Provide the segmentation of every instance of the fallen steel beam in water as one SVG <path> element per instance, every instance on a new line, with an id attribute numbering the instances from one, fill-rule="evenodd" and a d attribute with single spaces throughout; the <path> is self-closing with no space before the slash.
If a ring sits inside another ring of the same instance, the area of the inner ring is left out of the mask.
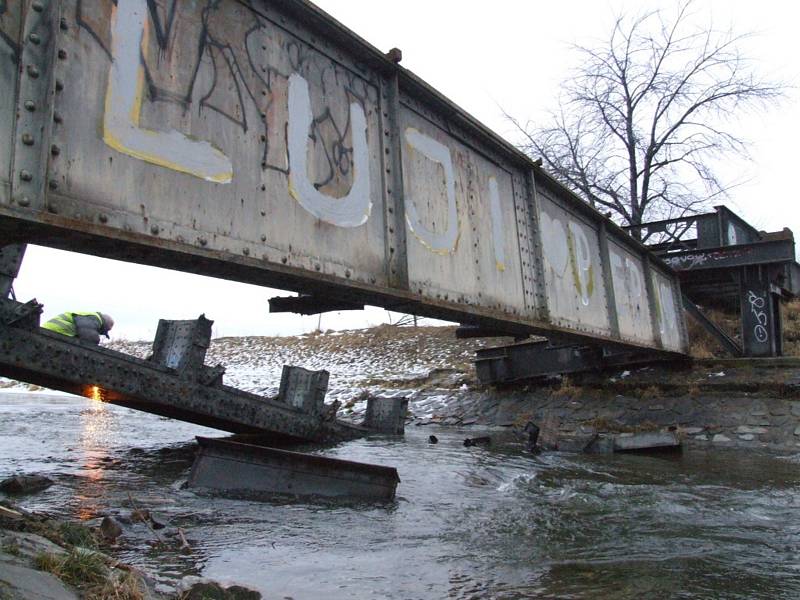
<path id="1" fill-rule="evenodd" d="M 161 321 L 151 358 L 144 360 L 38 328 L 40 306 L 34 302 L 25 305 L 6 299 L 0 299 L 0 375 L 122 406 L 236 433 L 269 434 L 275 438 L 291 441 L 335 441 L 355 438 L 371 432 L 367 428 L 336 420 L 334 414 L 321 410 L 319 392 L 313 385 L 304 390 L 296 385 L 289 404 L 286 397 L 270 398 L 235 389 L 222 383 L 224 368 L 204 365 L 205 353 L 210 341 L 211 321 L 203 318 L 191 321 Z M 304 400 L 305 392 L 312 397 L 308 402 Z"/>
<path id="2" fill-rule="evenodd" d="M 200 448 L 188 481 L 189 487 L 211 489 L 234 493 L 257 494 L 283 494 L 303 496 L 343 497 L 376 500 L 393 500 L 399 479 L 396 468 L 361 463 L 315 455 L 311 455 L 225 440 L 197 437 Z"/>

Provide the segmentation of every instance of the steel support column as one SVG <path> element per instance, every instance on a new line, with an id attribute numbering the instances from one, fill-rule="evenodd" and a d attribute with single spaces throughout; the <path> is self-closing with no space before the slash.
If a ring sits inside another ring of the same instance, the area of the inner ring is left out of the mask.
<path id="1" fill-rule="evenodd" d="M 26 244 L 13 244 L 0 247 L 0 298 L 6 298 L 13 293 L 13 283 L 19 272 L 26 248 Z"/>

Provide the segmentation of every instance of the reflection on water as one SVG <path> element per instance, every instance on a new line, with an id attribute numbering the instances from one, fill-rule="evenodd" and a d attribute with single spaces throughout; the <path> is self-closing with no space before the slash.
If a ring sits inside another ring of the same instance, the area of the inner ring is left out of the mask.
<path id="1" fill-rule="evenodd" d="M 258 588 L 269 598 L 533 598 L 797 598 L 800 594 L 799 458 L 731 452 L 692 452 L 680 457 L 542 455 L 524 456 L 514 439 L 498 440 L 491 449 L 462 447 L 462 438 L 476 434 L 437 429 L 438 445 L 427 444 L 431 428 L 411 428 L 404 439 L 374 438 L 347 443 L 324 451 L 328 455 L 397 466 L 402 480 L 396 501 L 388 505 L 262 503 L 221 498 L 180 489 L 191 463 L 193 435 L 221 435 L 205 429 L 88 400 L 54 396 L 0 396 L 0 475 L 14 470 L 47 472 L 58 484 L 25 502 L 27 507 L 91 519 L 108 512 L 129 510 L 128 495 L 166 520 L 185 531 L 193 552 L 185 555 L 167 536 L 166 550 L 157 548 L 150 530 L 130 526 L 123 539 L 122 558 L 156 573 L 167 584 L 190 572 Z"/>

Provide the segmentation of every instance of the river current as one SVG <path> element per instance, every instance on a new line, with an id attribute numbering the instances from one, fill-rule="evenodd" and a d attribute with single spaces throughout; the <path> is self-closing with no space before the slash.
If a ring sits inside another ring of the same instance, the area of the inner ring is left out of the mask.
<path id="1" fill-rule="evenodd" d="M 160 532 L 132 523 L 119 542 L 120 558 L 151 573 L 166 590 L 188 574 L 256 588 L 268 599 L 587 598 L 800 598 L 800 455 L 779 455 L 727 450 L 687 451 L 680 456 L 527 454 L 511 432 L 409 427 L 404 438 L 373 437 L 315 451 L 337 457 L 397 467 L 401 478 L 395 502 L 387 504 L 328 503 L 281 500 L 262 502 L 224 498 L 183 488 L 192 460 L 194 435 L 224 437 L 224 433 L 63 394 L 1 393 L 0 398 L 0 479 L 14 472 L 46 474 L 57 482 L 49 490 L 18 500 L 26 508 L 93 523 L 106 514 L 128 514 L 132 507 L 150 510 L 169 525 Z M 491 447 L 464 447 L 462 439 L 488 433 L 493 438 Z M 192 551 L 181 550 L 176 528 L 182 529 Z M 439 444 L 427 443 L 431 434 L 438 436 Z"/>

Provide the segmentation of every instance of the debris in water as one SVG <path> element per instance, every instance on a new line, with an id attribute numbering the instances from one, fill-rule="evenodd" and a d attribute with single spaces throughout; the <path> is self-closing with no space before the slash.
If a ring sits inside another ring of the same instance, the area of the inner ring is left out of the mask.
<path id="1" fill-rule="evenodd" d="M 526 451 L 534 453 L 539 451 L 538 445 L 538 440 L 540 433 L 540 428 L 536 424 L 529 420 L 524 427 L 524 432 L 528 434 L 528 438 L 526 442 Z"/>
<path id="2" fill-rule="evenodd" d="M 438 442 L 438 438 L 434 435 L 430 435 L 428 439 L 428 442 L 431 444 L 437 444 Z"/>
<path id="3" fill-rule="evenodd" d="M 491 438 L 488 436 L 482 436 L 484 437 L 470 438 L 466 438 L 462 444 L 466 447 L 476 446 L 478 445 L 485 446 L 489 446 L 491 443 Z"/>
<path id="4" fill-rule="evenodd" d="M 16 475 L 8 478 L 0 482 L 0 491 L 12 494 L 29 494 L 41 491 L 51 486 L 54 482 L 50 479 L 42 475 L 35 474 L 31 475 Z"/>
<path id="5" fill-rule="evenodd" d="M 189 487 L 199 487 L 237 493 L 289 494 L 299 496 L 351 497 L 378 500 L 390 500 L 394 498 L 399 477 L 395 468 L 361 463 L 224 440 L 197 437 L 200 448 L 188 481 Z"/>

